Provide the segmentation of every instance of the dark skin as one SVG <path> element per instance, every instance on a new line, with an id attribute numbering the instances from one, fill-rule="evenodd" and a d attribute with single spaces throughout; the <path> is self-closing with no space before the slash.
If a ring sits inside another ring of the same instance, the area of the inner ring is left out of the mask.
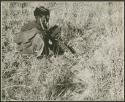
<path id="1" fill-rule="evenodd" d="M 45 31 L 49 28 L 49 23 L 48 25 L 49 19 L 49 15 L 43 15 L 39 16 L 35 16 L 36 20 L 36 23 L 41 27 L 41 31 Z M 43 53 L 44 54 L 47 56 L 49 55 L 49 48 L 48 47 L 49 45 L 48 40 L 49 42 L 49 38 L 46 34 L 48 33 L 45 32 L 44 35 L 45 33 L 44 39 L 45 45 Z"/>
<path id="2" fill-rule="evenodd" d="M 37 25 L 38 23 L 42 28 L 42 30 L 45 30 L 49 28 L 49 23 L 48 25 L 49 21 L 49 15 L 40 15 L 42 16 L 38 16 L 34 17 L 36 18 Z"/>
<path id="3" fill-rule="evenodd" d="M 39 24 L 41 28 L 42 31 L 46 31 L 45 34 L 44 38 L 45 46 L 43 53 L 44 54 L 47 56 L 49 55 L 49 48 L 53 51 L 55 55 L 60 54 L 58 53 L 63 54 L 63 52 L 60 47 L 59 48 L 56 40 L 55 41 L 55 36 L 54 38 L 50 37 L 50 36 L 48 32 L 49 26 L 48 22 L 49 24 L 49 17 L 51 16 L 47 15 L 43 15 L 41 16 L 37 16 L 35 17 L 36 19 L 37 24 Z M 49 43 L 49 39 L 52 43 L 52 45 L 50 44 Z"/>

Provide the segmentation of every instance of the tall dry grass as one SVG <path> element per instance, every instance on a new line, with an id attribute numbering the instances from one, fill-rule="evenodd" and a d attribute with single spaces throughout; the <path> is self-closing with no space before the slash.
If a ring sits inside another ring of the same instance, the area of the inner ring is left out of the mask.
<path id="1" fill-rule="evenodd" d="M 91 100 L 95 101 L 99 100 L 101 101 L 105 100 L 116 101 L 124 99 L 124 59 L 124 51 L 123 46 L 124 36 L 123 31 L 124 33 L 124 7 L 123 2 L 20 2 L 14 1 L 16 2 L 2 2 L 2 17 L 1 15 L 2 21 L 1 23 L 2 27 L 2 32 L 1 36 L 2 40 L 1 44 L 2 46 L 2 57 L 1 69 L 2 77 L 2 100 L 8 100 L 10 101 L 15 100 L 19 101 L 20 100 L 78 100 L 82 101 Z M 68 43 L 74 47 L 77 52 L 78 56 L 77 58 L 73 57 L 68 51 L 63 56 L 59 56 L 55 58 L 54 56 L 51 57 L 50 61 L 44 58 L 42 59 L 36 59 L 35 56 L 30 56 L 25 58 L 19 54 L 15 52 L 15 45 L 13 41 L 13 37 L 15 33 L 19 32 L 24 23 L 34 19 L 33 15 L 33 11 L 35 7 L 41 5 L 49 8 L 51 10 L 50 27 L 56 24 L 62 27 L 62 38 Z"/>

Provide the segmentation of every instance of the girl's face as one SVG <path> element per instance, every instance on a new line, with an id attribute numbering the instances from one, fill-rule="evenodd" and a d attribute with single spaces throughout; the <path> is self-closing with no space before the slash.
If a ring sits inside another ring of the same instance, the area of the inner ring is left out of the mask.
<path id="1" fill-rule="evenodd" d="M 41 16 L 37 16 L 36 21 L 37 23 L 41 25 L 43 29 L 47 29 L 48 28 L 49 16 L 47 15 L 48 16 L 43 15 Z"/>

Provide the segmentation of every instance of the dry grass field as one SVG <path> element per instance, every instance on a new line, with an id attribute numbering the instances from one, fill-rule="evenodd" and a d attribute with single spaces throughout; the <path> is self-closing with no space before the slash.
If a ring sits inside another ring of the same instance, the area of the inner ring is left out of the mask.
<path id="1" fill-rule="evenodd" d="M 124 101 L 124 3 L 122 2 L 60 2 L 38 2 L 33 1 L 27 2 L 7 2 L 3 1 L 1 4 L 1 20 L 2 18 L 1 27 L 2 32 L 1 35 L 1 48 L 2 52 L 1 67 L 2 94 L 1 98 L 5 101 L 21 101 L 31 100 L 34 101 L 55 100 L 88 101 L 119 101 L 117 100 Z M 46 58 L 38 59 L 34 56 L 23 57 L 20 53 L 15 53 L 15 43 L 13 42 L 13 38 L 15 33 L 19 32 L 24 23 L 34 19 L 33 12 L 36 6 L 42 5 L 50 9 L 51 13 L 50 18 L 50 27 L 56 24 L 62 27 L 62 31 L 61 35 L 64 40 L 76 50 L 78 57 L 74 57 L 70 52 L 65 52 L 64 55 L 55 57 L 53 55 L 48 61 Z"/>

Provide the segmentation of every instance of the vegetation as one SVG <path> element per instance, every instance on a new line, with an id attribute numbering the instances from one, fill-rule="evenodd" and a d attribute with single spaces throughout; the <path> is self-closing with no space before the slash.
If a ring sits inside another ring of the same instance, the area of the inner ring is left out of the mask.
<path id="1" fill-rule="evenodd" d="M 1 40 L 2 50 L 1 76 L 2 78 L 2 100 L 8 100 L 10 101 L 15 100 L 19 101 L 20 100 L 74 100 L 87 101 L 85 100 L 94 101 L 101 101 L 105 100 L 116 101 L 120 100 L 123 101 L 124 97 L 124 51 L 123 47 L 124 35 L 124 13 L 124 2 L 37 2 L 16 2 L 2 2 L 2 23 L 1 21 L 2 29 Z M 22 25 L 30 20 L 34 19 L 33 15 L 33 11 L 35 7 L 41 5 L 49 8 L 51 10 L 50 27 L 56 24 L 62 27 L 62 31 L 61 35 L 63 39 L 75 49 L 77 53 L 77 57 L 73 56 L 70 52 L 65 52 L 65 55 L 54 57 L 53 55 L 49 60 L 45 58 L 41 59 L 38 59 L 34 56 L 23 56 L 15 51 L 16 46 L 13 41 L 14 34 L 20 31 Z"/>

